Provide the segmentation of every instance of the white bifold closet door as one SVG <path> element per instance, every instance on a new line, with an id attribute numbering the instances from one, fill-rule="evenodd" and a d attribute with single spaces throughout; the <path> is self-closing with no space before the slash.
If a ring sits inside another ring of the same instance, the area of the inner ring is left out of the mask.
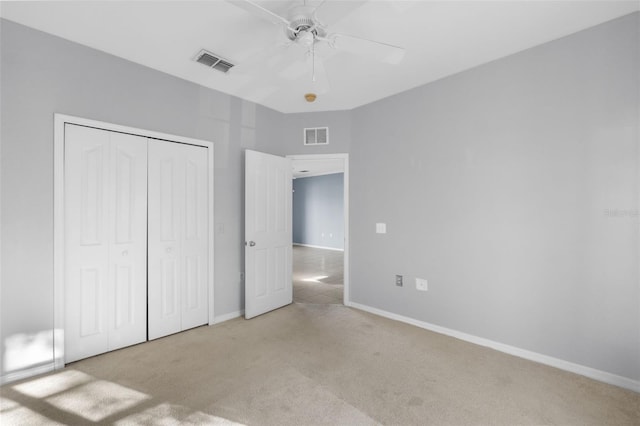
<path id="1" fill-rule="evenodd" d="M 146 280 L 147 231 L 147 138 L 67 124 L 65 128 L 65 174 L 64 178 L 65 208 L 65 361 L 69 362 L 141 342 L 146 341 L 146 305 L 147 301 Z"/>
<path id="2" fill-rule="evenodd" d="M 208 320 L 208 163 L 207 148 L 155 140 L 149 143 L 148 189 L 149 193 L 148 220 L 148 331 L 150 340 L 205 324 Z"/>

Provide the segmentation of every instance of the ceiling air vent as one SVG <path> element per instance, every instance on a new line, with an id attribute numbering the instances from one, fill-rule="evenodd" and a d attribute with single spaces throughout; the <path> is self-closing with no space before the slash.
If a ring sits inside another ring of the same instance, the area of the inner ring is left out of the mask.
<path id="1" fill-rule="evenodd" d="M 325 145 L 329 143 L 328 131 L 328 127 L 320 127 L 316 128 L 304 128 L 304 145 Z"/>
<path id="2" fill-rule="evenodd" d="M 235 65 L 225 60 L 214 54 L 203 49 L 195 56 L 195 61 L 209 67 L 225 73 Z"/>

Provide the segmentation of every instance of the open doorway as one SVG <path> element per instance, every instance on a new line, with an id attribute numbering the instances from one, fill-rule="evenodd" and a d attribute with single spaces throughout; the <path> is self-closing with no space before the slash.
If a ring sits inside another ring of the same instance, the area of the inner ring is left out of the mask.
<path id="1" fill-rule="evenodd" d="M 292 261 L 293 301 L 297 303 L 332 304 L 348 304 L 348 154 L 326 154 L 320 155 L 288 156 L 292 159 L 293 195 L 293 238 Z"/>

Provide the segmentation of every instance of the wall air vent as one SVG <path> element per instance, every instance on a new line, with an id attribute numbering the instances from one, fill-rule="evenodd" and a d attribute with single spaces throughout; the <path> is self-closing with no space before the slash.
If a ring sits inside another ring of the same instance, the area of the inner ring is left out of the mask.
<path id="1" fill-rule="evenodd" d="M 324 145 L 329 144 L 328 127 L 320 127 L 316 128 L 304 128 L 304 145 Z"/>
<path id="2" fill-rule="evenodd" d="M 194 59 L 197 62 L 209 67 L 225 73 L 235 65 L 228 61 L 219 57 L 219 56 L 207 51 L 203 49 L 198 53 Z"/>

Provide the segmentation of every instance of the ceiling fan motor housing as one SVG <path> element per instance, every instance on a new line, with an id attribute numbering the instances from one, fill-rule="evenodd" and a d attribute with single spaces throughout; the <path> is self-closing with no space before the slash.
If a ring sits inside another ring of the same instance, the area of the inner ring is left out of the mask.
<path id="1" fill-rule="evenodd" d="M 314 19 L 313 14 L 314 7 L 304 6 L 298 6 L 291 9 L 289 21 L 290 25 L 285 28 L 286 35 L 289 40 L 296 41 L 310 31 L 313 35 L 313 39 L 317 36 L 323 37 L 326 35 L 326 31 L 322 27 L 318 21 Z"/>

